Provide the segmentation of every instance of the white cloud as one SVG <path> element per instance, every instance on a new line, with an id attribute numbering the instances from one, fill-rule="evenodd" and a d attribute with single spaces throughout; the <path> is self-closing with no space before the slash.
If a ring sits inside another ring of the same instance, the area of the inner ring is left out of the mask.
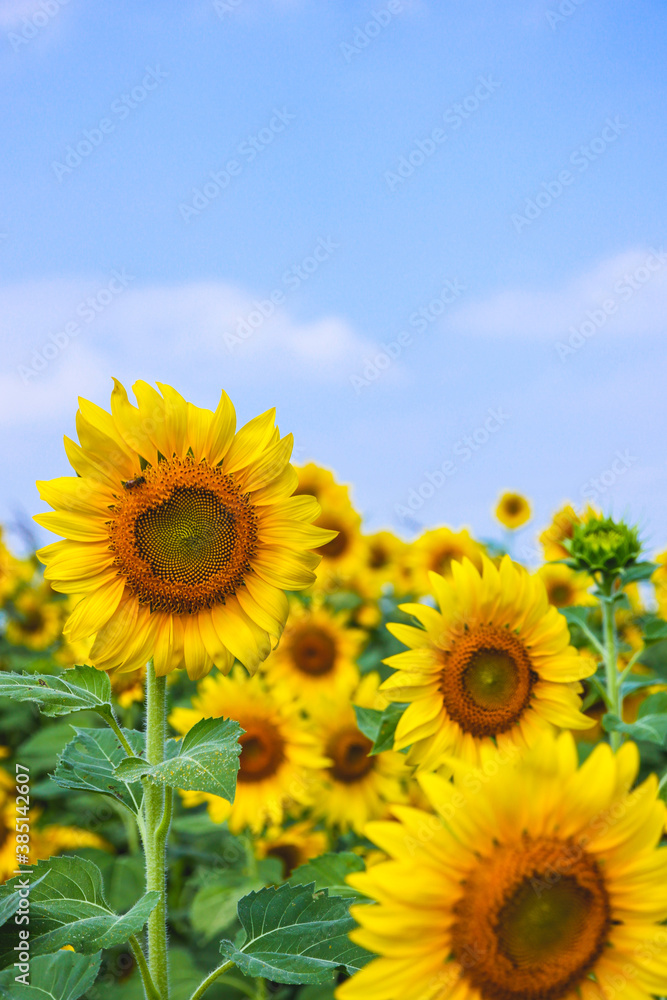
<path id="1" fill-rule="evenodd" d="M 292 318 L 285 303 L 277 308 L 267 299 L 221 283 L 193 283 L 188 285 L 136 287 L 134 277 L 121 271 L 126 285 L 111 276 L 88 282 L 56 281 L 34 282 L 0 288 L 0 341 L 3 350 L 4 372 L 0 374 L 0 425 L 42 421 L 47 417 L 71 412 L 78 394 L 89 396 L 106 395 L 111 374 L 124 378 L 173 379 L 177 385 L 185 380 L 206 385 L 210 380 L 241 388 L 275 382 L 301 389 L 305 380 L 311 388 L 347 383 L 372 347 L 343 320 L 332 316 L 304 323 Z"/>
<path id="2" fill-rule="evenodd" d="M 662 260 L 649 248 L 630 250 L 608 259 L 554 291 L 516 288 L 498 292 L 479 302 L 461 306 L 450 314 L 446 329 L 466 335 L 550 341 L 568 337 L 571 325 L 579 329 L 594 311 L 599 321 L 606 302 L 610 311 L 599 324 L 609 331 L 621 336 L 654 335 L 663 332 L 667 310 L 667 254 L 660 245 L 655 250 L 662 255 Z"/>

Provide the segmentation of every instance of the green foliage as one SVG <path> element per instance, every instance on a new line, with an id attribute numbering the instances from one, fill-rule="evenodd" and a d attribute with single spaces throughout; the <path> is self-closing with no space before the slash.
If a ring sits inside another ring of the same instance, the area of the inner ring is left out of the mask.
<path id="1" fill-rule="evenodd" d="M 364 898 L 358 892 L 346 883 L 346 877 L 351 873 L 364 870 L 364 862 L 357 854 L 350 852 L 328 852 L 309 861 L 295 870 L 288 880 L 291 885 L 305 885 L 313 882 L 316 890 L 326 888 L 340 897 Z"/>
<path id="2" fill-rule="evenodd" d="M 364 708 L 360 706 L 354 706 L 357 724 L 361 732 L 369 739 L 373 741 L 373 745 L 369 753 L 369 757 L 393 748 L 396 727 L 408 704 L 402 703 L 392 703 L 382 711 L 374 709 Z"/>
<path id="3" fill-rule="evenodd" d="M 133 813 L 138 814 L 143 795 L 141 783 L 120 779 L 116 773 L 117 764 L 129 758 L 114 732 L 108 729 L 86 729 L 73 727 L 76 735 L 72 742 L 68 743 L 59 759 L 53 779 L 60 787 L 102 793 L 110 796 Z M 145 741 L 143 735 L 134 731 L 125 730 L 124 735 L 134 752 L 138 754 L 143 751 Z"/>
<path id="4" fill-rule="evenodd" d="M 646 741 L 662 746 L 667 745 L 667 692 L 660 692 L 650 696 L 640 705 L 636 722 L 632 723 L 623 722 L 615 715 L 610 713 L 605 715 L 602 720 L 604 728 L 609 732 L 616 731 L 623 733 L 635 740 Z"/>
<path id="5" fill-rule="evenodd" d="M 111 685 L 107 674 L 88 666 L 78 666 L 58 675 L 48 675 L 29 673 L 20 674 L 5 672 L 0 674 L 0 697 L 4 697 L 17 701 L 31 701 L 38 704 L 43 715 L 50 717 L 60 716 L 84 709 L 92 709 L 103 713 L 111 711 Z"/>
<path id="6" fill-rule="evenodd" d="M 93 862 L 81 858 L 64 856 L 38 862 L 34 872 L 40 880 L 33 882 L 30 894 L 30 949 L 33 956 L 53 952 L 67 945 L 73 946 L 78 953 L 90 954 L 126 941 L 130 935 L 140 932 L 160 895 L 156 892 L 146 892 L 126 914 L 119 915 L 110 908 L 104 896 L 101 872 Z M 3 967 L 13 961 L 13 949 L 16 942 L 16 929 L 10 922 L 0 930 L 0 962 Z M 18 890 L 20 877 L 11 880 L 0 887 L 0 902 Z"/>
<path id="7" fill-rule="evenodd" d="M 240 726 L 232 720 L 210 718 L 199 721 L 181 741 L 169 740 L 167 760 L 151 767 L 145 760 L 126 758 L 115 769 L 115 775 L 126 782 L 133 782 L 146 775 L 152 779 L 170 787 L 216 794 L 231 802 L 234 798 L 241 746 L 237 739 L 242 733 Z"/>
<path id="8" fill-rule="evenodd" d="M 25 985 L 15 980 L 16 972 L 13 967 L 0 973 L 0 996 L 7 1000 L 78 1000 L 93 984 L 98 974 L 101 962 L 101 952 L 91 955 L 79 954 L 69 951 L 61 951 L 57 953 L 40 956 L 30 961 L 30 985 Z"/>
<path id="9" fill-rule="evenodd" d="M 231 961 L 246 975 L 263 977 L 277 982 L 295 984 L 331 982 L 336 971 L 343 966 L 351 975 L 373 956 L 349 940 L 347 934 L 355 924 L 348 911 L 349 900 L 329 896 L 327 889 L 315 892 L 315 883 L 306 886 L 283 885 L 278 888 L 264 888 L 245 897 L 239 902 L 238 915 L 245 934 L 245 941 L 238 948 L 231 940 L 223 940 L 220 947 L 223 957 Z"/>

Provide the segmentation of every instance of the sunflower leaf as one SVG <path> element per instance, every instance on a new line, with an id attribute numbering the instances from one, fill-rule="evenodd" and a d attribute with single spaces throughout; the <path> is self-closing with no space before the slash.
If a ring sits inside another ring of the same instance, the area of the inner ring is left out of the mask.
<path id="1" fill-rule="evenodd" d="M 132 935 L 140 932 L 159 899 L 159 892 L 146 892 L 126 914 L 118 915 L 109 907 L 104 896 L 102 874 L 93 862 L 77 857 L 61 856 L 38 862 L 31 875 L 19 876 L 0 886 L 0 904 L 8 896 L 13 896 L 27 879 L 30 883 L 30 950 L 32 956 L 54 952 L 66 945 L 72 945 L 77 952 L 89 955 L 103 949 L 123 943 Z M 0 968 L 14 962 L 17 929 L 12 921 L 0 928 Z"/>
<path id="2" fill-rule="evenodd" d="M 241 748 L 238 739 L 243 731 L 235 720 L 208 718 L 199 721 L 185 736 L 181 741 L 168 741 L 168 756 L 166 760 L 153 766 L 146 761 L 126 757 L 115 769 L 115 776 L 126 782 L 137 781 L 142 775 L 171 787 L 214 794 L 233 802 Z"/>
<path id="3" fill-rule="evenodd" d="M 653 574 L 658 567 L 658 564 L 647 561 L 636 563 L 623 570 L 620 575 L 623 588 L 630 583 L 650 579 Z"/>
<path id="4" fill-rule="evenodd" d="M 111 710 L 111 684 L 107 674 L 89 666 L 78 666 L 57 675 L 28 673 L 20 674 L 5 672 L 0 673 L 0 697 L 6 697 L 16 701 L 32 701 L 38 703 L 44 716 L 55 717 L 86 709 L 92 709 L 105 713 Z"/>
<path id="5" fill-rule="evenodd" d="M 314 882 L 306 886 L 285 884 L 277 888 L 269 887 L 245 896 L 238 904 L 238 917 L 245 932 L 245 942 L 237 947 L 231 940 L 222 940 L 220 947 L 222 955 L 233 962 L 243 974 L 288 984 L 310 984 L 330 982 L 341 966 L 351 975 L 370 960 L 371 954 L 350 941 L 347 934 L 356 925 L 348 910 L 349 900 L 329 895 L 326 889 L 316 892 Z"/>
<path id="6" fill-rule="evenodd" d="M 663 747 L 667 742 L 667 714 L 646 714 L 633 723 L 626 723 L 613 713 L 608 713 L 603 716 L 602 721 L 603 726 L 606 731 L 617 731 L 628 735 L 631 739 L 653 743 Z"/>
<path id="7" fill-rule="evenodd" d="M 383 711 L 378 732 L 373 744 L 373 746 L 369 752 L 369 757 L 388 750 L 392 750 L 394 745 L 395 730 L 401 717 L 408 706 L 407 703 L 392 703 Z"/>
<path id="8" fill-rule="evenodd" d="M 667 638 L 667 622 L 657 617 L 645 623 L 644 632 L 644 642 L 646 646 L 652 645 L 661 641 Z"/>
<path id="9" fill-rule="evenodd" d="M 110 729 L 89 729 L 73 727 L 76 737 L 64 748 L 52 778 L 60 787 L 102 793 L 110 796 L 134 813 L 138 813 L 142 799 L 143 792 L 139 782 L 129 782 L 115 776 L 115 767 L 128 756 L 116 736 Z M 124 730 L 124 735 L 135 753 L 140 755 L 144 746 L 144 735 L 136 731 Z"/>
<path id="10" fill-rule="evenodd" d="M 16 980 L 16 971 L 13 967 L 0 973 L 0 996 L 9 1000 L 77 1000 L 93 985 L 98 974 L 101 962 L 101 952 L 91 955 L 78 954 L 69 950 L 37 957 L 30 960 L 30 986 Z"/>
<path id="11" fill-rule="evenodd" d="M 368 708 L 362 706 L 354 705 L 357 726 L 364 736 L 365 736 L 374 743 L 378 736 L 383 715 L 383 711 L 379 709 Z"/>
<path id="12" fill-rule="evenodd" d="M 314 882 L 316 890 L 326 888 L 340 897 L 365 898 L 353 888 L 346 884 L 346 876 L 354 872 L 363 870 L 365 866 L 359 855 L 351 852 L 329 852 L 312 859 L 294 870 L 288 881 L 292 885 L 302 885 Z"/>

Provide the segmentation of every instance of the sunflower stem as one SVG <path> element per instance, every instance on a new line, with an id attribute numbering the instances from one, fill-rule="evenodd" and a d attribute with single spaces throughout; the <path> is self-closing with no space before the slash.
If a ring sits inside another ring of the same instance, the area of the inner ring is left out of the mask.
<path id="1" fill-rule="evenodd" d="M 129 939 L 130 946 L 138 966 L 147 1000 L 160 1000 L 160 996 L 153 982 L 144 953 L 138 940 L 135 935 L 131 935 Z"/>
<path id="2" fill-rule="evenodd" d="M 146 890 L 160 893 L 159 901 L 148 919 L 148 964 L 152 979 L 157 989 L 160 1000 L 169 1000 L 166 887 L 166 844 L 171 816 L 171 797 L 166 795 L 162 786 L 148 777 L 143 779 L 144 793 L 146 880 Z M 154 765 L 163 762 L 165 754 L 166 715 L 166 677 L 156 677 L 152 661 L 147 664 L 146 695 L 146 757 L 149 764 Z"/>
<path id="3" fill-rule="evenodd" d="M 614 589 L 615 577 L 611 576 L 602 581 L 600 599 L 603 623 L 604 661 L 608 702 L 610 711 L 622 720 L 622 704 L 623 700 L 621 686 L 619 682 L 618 661 L 618 643 L 614 611 Z M 612 749 L 617 751 L 621 742 L 621 734 L 613 730 L 609 735 Z"/>
<path id="4" fill-rule="evenodd" d="M 234 961 L 227 961 L 216 969 L 208 976 L 202 982 L 192 995 L 190 1000 L 200 1000 L 200 999 L 209 987 L 211 985 L 230 968 L 234 965 Z"/>

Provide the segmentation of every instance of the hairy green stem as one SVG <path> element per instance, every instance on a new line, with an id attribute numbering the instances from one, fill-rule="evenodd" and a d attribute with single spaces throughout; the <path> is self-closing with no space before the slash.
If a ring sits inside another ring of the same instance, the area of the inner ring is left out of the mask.
<path id="1" fill-rule="evenodd" d="M 190 1000 L 199 1000 L 210 986 L 230 968 L 234 965 L 233 961 L 228 961 L 217 968 L 207 977 L 202 982 L 192 995 Z"/>
<path id="2" fill-rule="evenodd" d="M 99 712 L 117 737 L 123 748 L 130 757 L 135 757 L 137 756 L 128 742 L 119 725 L 112 710 L 108 710 Z"/>
<path id="3" fill-rule="evenodd" d="M 166 844 L 171 816 L 171 796 L 166 796 L 162 785 L 144 777 L 145 852 L 146 864 L 146 890 L 160 892 L 160 899 L 148 919 L 148 963 L 151 975 L 157 989 L 160 1000 L 169 1000 L 166 886 Z M 152 661 L 147 665 L 146 688 L 146 757 L 149 764 L 154 765 L 163 762 L 165 754 L 166 718 L 166 677 L 156 677 Z"/>
<path id="4" fill-rule="evenodd" d="M 130 935 L 129 942 L 142 979 L 147 1000 L 160 1000 L 160 996 L 152 979 L 148 965 L 142 948 L 135 935 Z"/>
<path id="5" fill-rule="evenodd" d="M 618 643 L 614 611 L 614 599 L 613 595 L 614 579 L 610 578 L 603 581 L 602 588 L 601 604 L 603 624 L 604 658 L 608 703 L 610 711 L 622 719 L 622 695 L 618 669 Z M 621 734 L 615 730 L 609 734 L 612 749 L 617 750 L 621 742 Z"/>

